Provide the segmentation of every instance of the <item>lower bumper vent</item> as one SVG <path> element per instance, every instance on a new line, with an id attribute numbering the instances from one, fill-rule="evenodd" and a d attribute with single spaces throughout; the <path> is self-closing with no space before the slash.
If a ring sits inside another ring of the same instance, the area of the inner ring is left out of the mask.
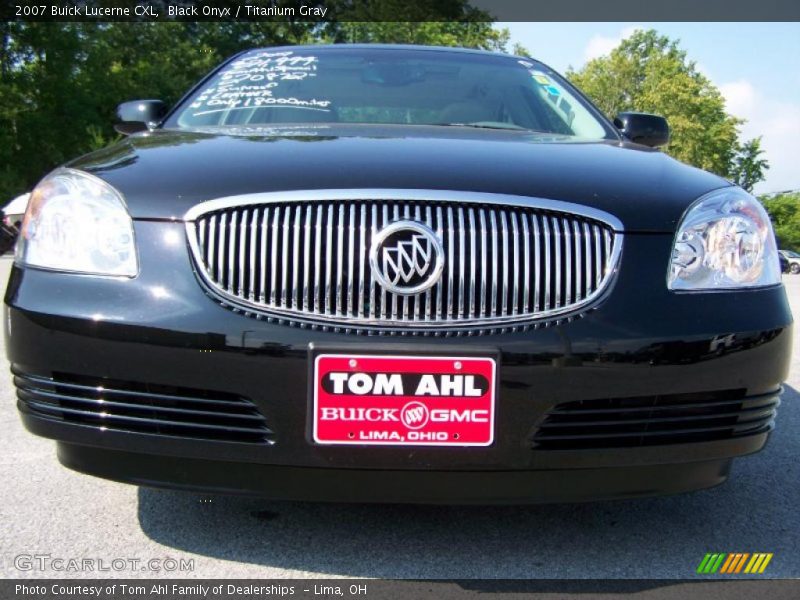
<path id="1" fill-rule="evenodd" d="M 171 437 L 247 443 L 271 443 L 273 433 L 267 426 L 264 418 L 252 402 L 246 398 L 228 393 L 60 374 L 49 378 L 13 371 L 20 411 L 70 423 L 126 432 L 157 434 Z"/>
<path id="2" fill-rule="evenodd" d="M 533 438 L 533 448 L 543 450 L 568 450 L 650 446 L 722 440 L 762 433 L 771 430 L 779 401 L 780 391 L 756 396 L 745 396 L 745 390 L 729 390 L 719 392 L 589 400 L 559 404 L 549 411 L 539 424 Z"/>

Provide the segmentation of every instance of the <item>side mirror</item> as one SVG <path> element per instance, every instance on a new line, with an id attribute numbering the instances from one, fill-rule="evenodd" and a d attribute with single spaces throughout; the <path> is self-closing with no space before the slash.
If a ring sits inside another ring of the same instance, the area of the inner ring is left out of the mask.
<path id="1" fill-rule="evenodd" d="M 148 100 L 140 100 L 125 102 L 119 105 L 116 112 L 118 121 L 114 126 L 115 130 L 125 135 L 128 135 L 149 129 L 155 126 L 165 115 L 167 111 L 167 107 L 162 101 L 150 99 Z"/>
<path id="2" fill-rule="evenodd" d="M 669 142 L 670 132 L 666 118 L 660 116 L 646 113 L 628 112 L 622 112 L 614 120 L 614 124 L 629 141 L 651 147 L 656 147 L 664 145 Z"/>

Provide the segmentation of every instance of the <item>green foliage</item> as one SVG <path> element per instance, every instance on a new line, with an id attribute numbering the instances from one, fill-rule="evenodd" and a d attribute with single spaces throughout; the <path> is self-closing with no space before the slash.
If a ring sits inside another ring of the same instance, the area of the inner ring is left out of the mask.
<path id="1" fill-rule="evenodd" d="M 467 47 L 488 50 L 505 51 L 510 35 L 507 29 L 497 30 L 492 27 L 491 23 L 485 22 L 462 23 L 444 22 L 349 22 L 339 24 L 331 41 L 353 43 L 388 43 Z"/>
<path id="2" fill-rule="evenodd" d="M 119 138 L 113 129 L 115 107 L 122 101 L 139 98 L 159 98 L 171 105 L 198 80 L 226 58 L 244 49 L 287 44 L 350 42 L 376 42 L 458 46 L 504 51 L 509 41 L 509 31 L 493 29 L 486 14 L 469 7 L 464 0 L 417 0 L 412 3 L 397 1 L 397 9 L 413 10 L 421 17 L 433 15 L 440 19 L 427 22 L 334 22 L 320 23 L 293 21 L 244 23 L 240 22 L 98 23 L 42 23 L 0 22 L 0 204 L 29 189 L 49 170 L 73 157 L 99 148 Z M 388 3 L 333 1 L 343 18 L 393 17 Z"/>
<path id="3" fill-rule="evenodd" d="M 769 169 L 769 164 L 767 160 L 762 157 L 763 151 L 761 148 L 761 137 L 750 140 L 741 145 L 738 149 L 733 162 L 732 177 L 733 181 L 749 192 L 752 192 L 754 185 L 759 182 L 764 180 L 764 172 Z"/>
<path id="4" fill-rule="evenodd" d="M 680 160 L 727 177 L 734 172 L 738 142 L 738 127 L 742 121 L 726 113 L 724 100 L 719 91 L 698 69 L 676 42 L 652 30 L 635 32 L 608 55 L 592 60 L 579 71 L 568 71 L 568 77 L 591 98 L 612 119 L 619 112 L 631 110 L 661 114 L 669 120 L 672 136 L 665 151 Z M 763 176 L 764 165 L 757 175 Z"/>
<path id="5" fill-rule="evenodd" d="M 765 207 L 773 223 L 778 242 L 779 248 L 800 252 L 800 192 L 778 194 L 770 197 L 761 197 L 760 199 Z"/>

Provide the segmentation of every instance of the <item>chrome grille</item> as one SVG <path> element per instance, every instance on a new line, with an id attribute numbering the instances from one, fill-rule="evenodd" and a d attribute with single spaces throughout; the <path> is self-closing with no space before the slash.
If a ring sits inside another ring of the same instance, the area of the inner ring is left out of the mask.
<path id="1" fill-rule="evenodd" d="M 188 235 L 199 273 L 214 291 L 237 307 L 302 323 L 318 323 L 358 329 L 469 329 L 527 323 L 576 312 L 597 297 L 610 281 L 620 252 L 621 226 L 613 217 L 575 205 L 487 194 L 457 194 L 445 201 L 434 192 L 387 198 L 385 194 L 365 195 L 333 190 L 325 192 L 268 194 L 210 201 L 193 208 L 186 216 Z M 401 219 L 421 222 L 435 232 L 443 247 L 446 266 L 434 287 L 416 295 L 401 295 L 385 291 L 372 274 L 368 257 L 373 238 L 382 228 Z"/>

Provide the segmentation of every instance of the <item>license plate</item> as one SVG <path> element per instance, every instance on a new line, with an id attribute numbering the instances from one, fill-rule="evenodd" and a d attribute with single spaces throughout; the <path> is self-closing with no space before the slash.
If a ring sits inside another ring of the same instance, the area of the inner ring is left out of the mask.
<path id="1" fill-rule="evenodd" d="M 457 446 L 488 446 L 494 442 L 496 360 L 484 357 L 449 357 L 322 354 L 314 358 L 313 439 L 317 444 L 338 445 Z"/>

